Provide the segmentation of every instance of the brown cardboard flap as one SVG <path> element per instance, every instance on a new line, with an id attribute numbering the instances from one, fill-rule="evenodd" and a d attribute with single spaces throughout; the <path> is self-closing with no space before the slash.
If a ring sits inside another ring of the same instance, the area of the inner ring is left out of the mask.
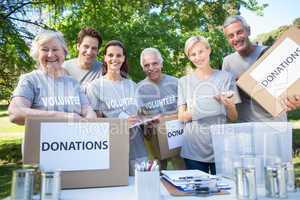
<path id="1" fill-rule="evenodd" d="M 300 43 L 300 31 L 297 27 L 292 27 L 285 32 L 272 46 L 241 76 L 237 82 L 237 85 L 248 94 L 253 98 L 266 110 L 273 116 L 275 117 L 284 111 L 284 107 L 281 105 L 280 100 L 283 97 L 291 95 L 300 94 L 300 80 L 295 81 L 290 87 L 277 98 L 273 96 L 263 87 L 250 76 L 250 73 L 267 58 L 276 47 L 282 43 L 285 38 L 289 38 L 295 42 L 299 45 Z"/>
<path id="2" fill-rule="evenodd" d="M 40 126 L 41 122 L 108 122 L 110 125 L 110 133 L 109 137 L 110 141 L 110 169 L 104 170 L 69 171 L 62 171 L 62 188 L 81 188 L 94 187 L 113 186 L 128 185 L 129 167 L 128 165 L 129 161 L 129 127 L 126 119 L 112 119 L 108 118 L 92 119 L 62 119 L 42 117 L 31 117 L 26 120 L 24 147 L 23 164 L 39 164 L 40 140 Z M 80 158 L 78 158 L 78 162 L 80 162 Z"/>

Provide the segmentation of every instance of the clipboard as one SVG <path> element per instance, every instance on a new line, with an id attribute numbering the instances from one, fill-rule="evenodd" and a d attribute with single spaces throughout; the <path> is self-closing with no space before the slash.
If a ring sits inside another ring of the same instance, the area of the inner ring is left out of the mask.
<path id="1" fill-rule="evenodd" d="M 228 191 L 223 191 L 223 190 L 219 192 L 215 193 L 203 194 L 199 195 L 192 192 L 185 192 L 177 188 L 173 185 L 163 178 L 160 178 L 161 182 L 169 193 L 170 195 L 175 196 L 205 196 L 222 195 L 227 195 L 231 193 Z"/>

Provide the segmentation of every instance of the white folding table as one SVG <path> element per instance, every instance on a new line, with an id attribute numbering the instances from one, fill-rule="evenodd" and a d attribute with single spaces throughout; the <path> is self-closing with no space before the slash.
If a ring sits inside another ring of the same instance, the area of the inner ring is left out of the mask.
<path id="1" fill-rule="evenodd" d="M 129 186 L 111 187 L 96 188 L 80 189 L 74 189 L 62 190 L 61 195 L 61 200 L 97 200 L 101 199 L 112 200 L 135 200 L 135 196 L 134 177 L 129 177 Z M 232 180 L 228 180 L 233 188 L 230 190 L 230 194 L 222 195 L 201 196 L 201 200 L 202 199 L 209 200 L 235 200 L 236 198 L 235 193 L 235 189 L 234 184 Z M 180 196 L 180 197 L 171 196 L 163 185 L 161 183 L 161 200 L 199 200 L 200 198 L 199 196 L 188 196 L 184 197 Z M 300 200 L 300 191 L 292 193 L 288 193 L 288 199 L 293 200 Z M 271 200 L 271 198 L 267 198 L 259 194 L 259 200 Z M 4 200 L 8 200 L 11 198 L 7 198 Z M 39 199 L 38 197 L 33 199 Z"/>

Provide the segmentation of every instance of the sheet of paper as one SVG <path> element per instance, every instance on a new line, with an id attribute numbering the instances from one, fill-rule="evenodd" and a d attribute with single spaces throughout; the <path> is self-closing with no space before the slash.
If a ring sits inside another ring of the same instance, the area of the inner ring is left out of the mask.
<path id="1" fill-rule="evenodd" d="M 147 124 L 149 122 L 154 121 L 160 118 L 160 115 L 155 115 L 157 116 L 154 116 L 150 118 L 140 118 L 140 121 L 136 123 L 129 127 L 132 128 L 136 126 L 142 125 L 143 124 Z"/>
<path id="2" fill-rule="evenodd" d="M 48 171 L 59 170 L 64 171 L 87 170 L 109 169 L 110 165 L 109 152 L 109 123 L 80 123 L 64 122 L 60 123 L 58 122 L 52 123 L 49 122 L 45 123 L 41 123 L 40 146 L 40 165 L 43 170 Z"/>
<path id="3" fill-rule="evenodd" d="M 170 150 L 176 148 L 181 147 L 183 144 L 184 131 L 184 127 L 183 123 L 178 120 L 170 120 L 172 121 L 167 121 L 165 122 L 167 133 L 168 142 L 168 146 Z"/>
<path id="4" fill-rule="evenodd" d="M 260 63 L 249 75 L 260 84 L 260 86 L 264 87 L 272 96 L 277 97 L 281 95 L 284 91 L 296 81 L 300 78 L 300 72 L 299 68 L 300 64 L 300 46 L 295 42 L 289 38 L 285 38 L 283 42 L 274 49 L 267 58 Z"/>

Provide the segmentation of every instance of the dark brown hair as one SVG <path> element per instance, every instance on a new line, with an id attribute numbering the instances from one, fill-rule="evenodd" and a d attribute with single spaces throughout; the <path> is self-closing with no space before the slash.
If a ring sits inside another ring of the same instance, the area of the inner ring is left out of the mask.
<path id="1" fill-rule="evenodd" d="M 100 34 L 94 29 L 90 27 L 86 27 L 86 28 L 81 29 L 77 36 L 77 44 L 81 44 L 85 36 L 89 36 L 97 39 L 98 41 L 98 49 L 101 46 L 102 42 L 102 38 Z"/>
<path id="2" fill-rule="evenodd" d="M 128 78 L 128 67 L 129 69 L 127 55 L 124 45 L 120 41 L 116 40 L 112 40 L 108 42 L 107 43 L 104 48 L 104 56 L 106 55 L 108 47 L 113 46 L 117 46 L 121 48 L 122 48 L 125 59 L 120 69 L 120 73 L 123 78 Z M 105 75 L 107 72 L 107 64 L 104 60 L 103 63 L 102 75 Z"/>

